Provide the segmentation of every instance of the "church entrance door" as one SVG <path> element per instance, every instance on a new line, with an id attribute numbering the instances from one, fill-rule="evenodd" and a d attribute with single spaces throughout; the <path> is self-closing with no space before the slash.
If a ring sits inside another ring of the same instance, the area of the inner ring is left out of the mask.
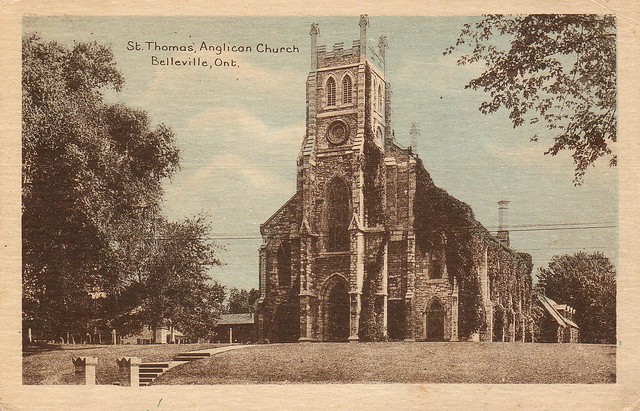
<path id="1" fill-rule="evenodd" d="M 276 308 L 277 342 L 297 342 L 299 337 L 300 320 L 297 308 L 293 303 L 283 303 Z"/>
<path id="2" fill-rule="evenodd" d="M 426 312 L 426 336 L 428 341 L 444 341 L 444 308 L 441 302 L 436 298 L 430 304 Z"/>
<path id="3" fill-rule="evenodd" d="M 328 292 L 325 309 L 325 340 L 330 341 L 347 341 L 349 334 L 350 307 L 349 302 L 348 285 L 343 281 L 338 281 L 332 286 Z"/>

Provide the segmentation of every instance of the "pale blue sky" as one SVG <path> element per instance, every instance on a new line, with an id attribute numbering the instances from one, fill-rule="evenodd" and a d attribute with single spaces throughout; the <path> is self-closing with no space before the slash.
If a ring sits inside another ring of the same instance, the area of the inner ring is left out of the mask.
<path id="1" fill-rule="evenodd" d="M 358 17 L 237 18 L 159 18 L 39 17 L 24 20 L 25 32 L 38 31 L 44 38 L 70 45 L 75 41 L 96 41 L 110 45 L 126 83 L 122 93 L 107 98 L 146 110 L 154 123 L 163 122 L 174 129 L 182 154 L 182 171 L 165 186 L 165 212 L 172 219 L 205 211 L 212 217 L 214 236 L 241 238 L 217 240 L 227 248 L 219 256 L 227 265 L 211 269 L 212 277 L 226 285 L 247 288 L 258 286 L 259 226 L 295 192 L 295 162 L 305 129 L 305 83 L 310 64 L 309 27 L 313 21 L 320 23 L 319 43 L 331 48 L 334 42 L 344 42 L 347 48 L 359 35 Z M 588 170 L 583 186 L 573 186 L 573 165 L 568 155 L 542 156 L 551 140 L 529 143 L 533 130 L 512 128 L 504 111 L 486 117 L 477 110 L 486 95 L 463 88 L 483 67 L 457 67 L 454 56 L 443 56 L 443 50 L 455 42 L 463 23 L 474 18 L 450 17 L 370 17 L 368 42 L 376 46 L 379 35 L 387 35 L 387 79 L 392 85 L 393 126 L 398 142 L 408 145 L 411 122 L 419 123 L 421 131 L 417 150 L 437 185 L 471 205 L 477 217 L 490 231 L 497 228 L 497 200 L 510 200 L 511 245 L 532 255 L 536 266 L 544 266 L 552 255 L 597 250 L 617 261 L 617 228 L 543 230 L 539 228 L 567 228 L 548 225 L 586 223 L 617 226 L 618 200 L 617 169 L 608 167 L 605 160 Z M 127 51 L 127 41 L 199 46 L 202 41 L 213 44 L 297 46 L 301 53 L 287 54 L 246 53 L 242 54 L 166 53 Z M 237 60 L 238 68 L 165 67 L 151 66 L 151 56 L 165 57 Z"/>

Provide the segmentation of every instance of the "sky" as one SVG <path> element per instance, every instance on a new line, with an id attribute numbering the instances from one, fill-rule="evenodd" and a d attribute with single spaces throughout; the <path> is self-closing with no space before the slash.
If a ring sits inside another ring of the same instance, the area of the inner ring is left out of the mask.
<path id="1" fill-rule="evenodd" d="M 165 185 L 164 212 L 172 220 L 204 213 L 209 216 L 213 226 L 212 238 L 223 247 L 218 257 L 226 264 L 209 269 L 212 278 L 229 287 L 258 288 L 258 249 L 262 242 L 258 227 L 295 193 L 296 160 L 305 131 L 305 84 L 310 66 L 310 24 L 317 21 L 320 29 L 319 44 L 330 50 L 335 42 L 344 42 L 346 48 L 359 36 L 358 17 L 309 17 L 265 18 L 145 17 L 31 17 L 24 19 L 24 32 L 39 32 L 43 38 L 71 46 L 76 42 L 94 41 L 111 46 L 117 66 L 126 80 L 122 93 L 106 93 L 108 102 L 121 102 L 148 112 L 154 124 L 163 123 L 173 128 L 181 154 L 181 171 Z M 472 207 L 478 220 L 491 231 L 497 230 L 499 200 L 510 200 L 511 247 L 531 254 L 536 268 L 545 266 L 553 255 L 600 251 L 617 263 L 618 169 L 608 167 L 606 159 L 588 170 L 582 186 L 573 185 L 573 165 L 567 152 L 554 157 L 542 155 L 551 144 L 550 134 L 534 144 L 528 140 L 537 130 L 512 127 L 505 110 L 486 117 L 477 110 L 487 96 L 481 92 L 464 89 L 465 84 L 482 72 L 483 66 L 457 66 L 456 55 L 443 55 L 444 50 L 455 43 L 463 23 L 475 21 L 475 17 L 370 17 L 367 42 L 375 47 L 381 34 L 388 38 L 386 77 L 392 88 L 392 125 L 398 143 L 409 146 L 411 123 L 416 123 L 421 130 L 416 149 L 436 184 Z M 154 55 L 157 61 L 169 58 L 206 60 L 213 67 L 152 65 Z M 252 52 L 198 51 L 204 41 L 209 46 L 252 46 Z M 272 48 L 297 46 L 298 53 L 259 53 L 255 46 L 265 44 Z M 154 50 L 156 45 L 194 47 L 196 52 Z"/>

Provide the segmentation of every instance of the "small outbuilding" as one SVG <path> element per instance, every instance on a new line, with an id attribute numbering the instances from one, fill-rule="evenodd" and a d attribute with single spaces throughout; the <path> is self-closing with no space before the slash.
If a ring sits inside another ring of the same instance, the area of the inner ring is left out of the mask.
<path id="1" fill-rule="evenodd" d="M 215 327 L 216 338 L 221 342 L 238 343 L 254 342 L 255 338 L 254 313 L 240 313 L 238 314 L 222 314 Z"/>
<path id="2" fill-rule="evenodd" d="M 579 340 L 579 328 L 574 321 L 575 315 L 575 309 L 569 305 L 556 303 L 555 301 L 544 295 L 538 294 L 537 299 L 541 308 L 542 316 L 538 319 L 539 331 L 538 342 L 567 343 L 577 343 Z"/>

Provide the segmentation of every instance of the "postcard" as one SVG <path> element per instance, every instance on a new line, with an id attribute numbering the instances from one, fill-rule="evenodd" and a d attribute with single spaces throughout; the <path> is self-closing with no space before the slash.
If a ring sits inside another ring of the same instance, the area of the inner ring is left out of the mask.
<path id="1" fill-rule="evenodd" d="M 8 349 L 0 406 L 10 409 L 98 407 L 107 404 L 117 409 L 352 409 L 357 408 L 530 409 L 635 409 L 638 400 L 633 316 L 634 260 L 633 108 L 637 97 L 630 55 L 637 50 L 636 15 L 590 3 L 575 9 L 552 7 L 446 13 L 402 6 L 403 13 L 366 7 L 336 17 L 314 8 L 312 13 L 266 11 L 239 16 L 202 8 L 201 12 L 143 9 L 57 11 L 51 8 L 8 4 L 11 39 L 4 41 L 8 87 L 4 93 L 3 206 L 4 258 L 2 328 Z"/>

